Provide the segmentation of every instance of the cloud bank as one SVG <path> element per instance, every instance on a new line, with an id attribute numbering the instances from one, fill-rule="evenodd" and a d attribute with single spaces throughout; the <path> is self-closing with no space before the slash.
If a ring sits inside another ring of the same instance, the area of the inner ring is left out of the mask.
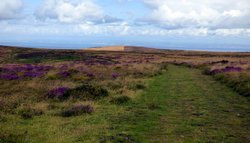
<path id="1" fill-rule="evenodd" d="M 0 20 L 12 19 L 20 17 L 19 16 L 19 14 L 18 13 L 22 10 L 23 6 L 23 2 L 20 0 L 1 0 L 0 5 Z"/>
<path id="2" fill-rule="evenodd" d="M 25 34 L 72 35 L 115 35 L 154 36 L 173 36 L 177 35 L 206 36 L 211 36 L 215 35 L 220 36 L 250 36 L 250 0 L 177 0 L 141 0 L 137 1 L 133 0 L 110 0 L 106 3 L 102 0 L 43 0 L 41 4 L 36 6 L 34 11 L 21 19 L 14 19 L 18 18 L 22 8 L 26 8 L 22 0 L 1 0 L 0 5 L 0 34 L 11 33 Z M 143 6 L 145 15 L 139 14 L 141 9 L 135 11 L 124 6 L 127 3 L 131 3 L 136 5 Z M 133 20 L 119 13 L 125 13 L 129 11 L 133 13 Z M 115 5 L 115 3 L 120 3 L 119 5 Z M 121 6 L 115 8 L 112 6 Z"/>
<path id="3" fill-rule="evenodd" d="M 158 25 L 167 29 L 190 28 L 206 28 L 213 29 L 226 28 L 228 29 L 233 28 L 250 28 L 250 0 L 201 0 L 203 1 L 197 0 L 177 0 L 179 1 L 173 0 L 142 0 L 152 11 L 148 16 L 141 19 L 142 22 L 146 22 L 148 24 Z"/>
<path id="4" fill-rule="evenodd" d="M 106 23 L 118 21 L 119 19 L 109 16 L 105 15 L 103 10 L 101 7 L 90 0 L 45 0 L 45 2 L 39 7 L 35 13 L 35 15 L 38 19 L 43 20 L 58 20 L 59 22 L 68 23 Z"/>

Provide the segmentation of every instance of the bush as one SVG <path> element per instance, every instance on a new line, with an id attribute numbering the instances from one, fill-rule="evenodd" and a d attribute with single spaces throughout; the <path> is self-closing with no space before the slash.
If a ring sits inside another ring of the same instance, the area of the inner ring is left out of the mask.
<path id="1" fill-rule="evenodd" d="M 87 99 L 97 99 L 108 96 L 109 94 L 107 90 L 99 86 L 95 86 L 88 84 L 84 84 L 80 86 L 73 89 L 70 89 L 68 92 L 69 95 L 76 98 Z"/>
<path id="2" fill-rule="evenodd" d="M 68 90 L 69 92 L 69 88 L 67 87 L 57 87 L 59 88 L 55 88 L 49 91 L 45 94 L 46 97 L 52 99 L 61 99 L 59 100 L 65 99 L 69 97 Z"/>
<path id="3" fill-rule="evenodd" d="M 94 112 L 94 108 L 92 106 L 88 105 L 77 105 L 75 106 L 74 106 L 61 112 L 61 116 L 66 117 L 76 116 L 84 114 L 87 114 L 85 113 L 89 114 L 93 112 Z"/>
<path id="4" fill-rule="evenodd" d="M 131 99 L 127 96 L 124 95 L 116 97 L 111 100 L 111 103 L 120 104 L 118 105 L 123 104 L 124 104 L 130 101 Z"/>

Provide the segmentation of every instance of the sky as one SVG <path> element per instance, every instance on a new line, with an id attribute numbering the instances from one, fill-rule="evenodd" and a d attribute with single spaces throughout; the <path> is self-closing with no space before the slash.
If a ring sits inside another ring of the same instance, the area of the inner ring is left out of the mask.
<path id="1" fill-rule="evenodd" d="M 250 0 L 153 0 L 1 0 L 0 5 L 0 45 L 6 45 L 51 48 L 80 48 L 110 45 L 130 45 L 174 49 L 201 50 L 224 51 L 250 51 Z"/>

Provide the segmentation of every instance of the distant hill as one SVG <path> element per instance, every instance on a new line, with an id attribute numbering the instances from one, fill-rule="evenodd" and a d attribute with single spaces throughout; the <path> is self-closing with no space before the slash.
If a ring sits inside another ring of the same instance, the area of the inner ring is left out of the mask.
<path id="1" fill-rule="evenodd" d="M 121 46 L 117 45 L 118 46 L 109 46 L 101 47 L 87 48 L 83 50 L 96 51 L 125 51 L 125 46 Z"/>
<path id="2" fill-rule="evenodd" d="M 118 51 L 133 52 L 161 52 L 164 50 L 152 48 L 143 47 L 135 46 L 103 46 L 105 47 L 101 47 L 87 48 L 83 50 L 94 51 Z"/>

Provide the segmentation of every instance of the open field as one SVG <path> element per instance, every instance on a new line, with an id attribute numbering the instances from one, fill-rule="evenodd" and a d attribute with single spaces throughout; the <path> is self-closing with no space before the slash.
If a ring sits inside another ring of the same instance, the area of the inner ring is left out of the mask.
<path id="1" fill-rule="evenodd" d="M 141 47 L 126 46 L 126 50 L 121 51 L 93 50 L 55 50 L 8 47 L 0 46 L 0 142 L 34 143 L 55 143 L 83 142 L 90 143 L 149 143 L 153 142 L 157 143 L 206 142 L 221 142 L 244 143 L 250 142 L 250 53 L 236 53 L 193 51 L 183 51 L 148 49 Z"/>

